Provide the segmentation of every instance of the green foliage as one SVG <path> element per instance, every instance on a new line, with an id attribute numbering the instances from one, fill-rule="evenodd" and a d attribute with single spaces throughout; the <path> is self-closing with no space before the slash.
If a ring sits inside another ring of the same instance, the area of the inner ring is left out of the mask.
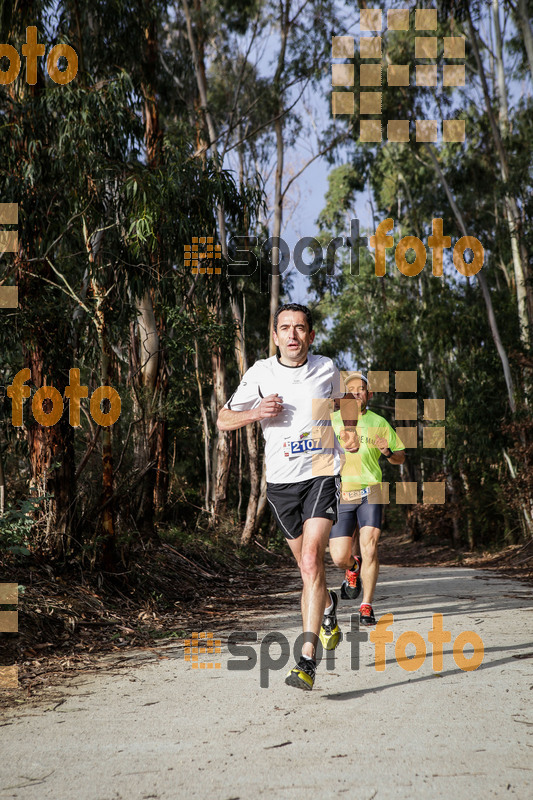
<path id="1" fill-rule="evenodd" d="M 136 398 L 128 366 L 137 333 L 138 300 L 150 291 L 161 334 L 161 354 L 170 354 L 165 380 L 179 388 L 176 404 L 158 395 L 158 414 L 169 421 L 169 441 L 179 440 L 181 464 L 183 413 L 192 418 L 198 401 L 194 368 L 184 374 L 194 379 L 182 381 L 182 369 L 191 367 L 191 341 L 201 339 L 201 381 L 210 384 L 210 347 L 231 348 L 234 325 L 227 317 L 219 323 L 213 314 L 214 282 L 199 280 L 194 293 L 190 294 L 192 275 L 183 265 L 183 249 L 194 237 L 216 232 L 216 207 L 222 203 L 230 227 L 242 232 L 245 219 L 253 225 L 264 195 L 259 180 L 237 186 L 232 174 L 210 158 L 196 156 L 193 92 L 184 101 L 173 91 L 176 81 L 189 81 L 190 59 L 183 37 L 169 46 L 163 33 L 167 10 L 162 3 L 114 1 L 55 5 L 47 35 L 69 41 L 79 54 L 79 76 L 67 86 L 55 85 L 40 74 L 36 89 L 28 92 L 19 79 L 13 92 L 0 92 L 0 143 L 4 156 L 0 180 L 2 202 L 18 202 L 20 251 L 16 260 L 8 256 L 5 277 L 17 280 L 23 302 L 17 312 L 0 314 L 0 347 L 6 355 L 1 366 L 2 382 L 7 385 L 31 353 L 39 366 L 38 381 L 64 389 L 70 368 L 78 367 L 90 395 L 99 384 L 104 351 L 110 363 L 109 379 L 122 399 L 122 416 L 113 428 L 117 494 L 114 508 L 123 526 L 135 527 L 135 499 L 128 496 L 127 487 L 137 474 L 134 434 L 140 421 L 133 418 L 137 399 L 146 407 L 153 401 L 140 387 Z M 97 531 L 101 502 L 101 436 L 77 485 L 73 543 L 89 561 L 104 542 Z M 10 424 L 9 401 L 3 404 L 5 419 L 2 430 L 8 497 L 15 499 L 24 496 L 30 475 L 27 440 L 32 436 L 31 401 L 25 403 L 26 430 L 16 432 Z M 147 164 L 145 134 L 146 97 L 151 87 L 160 92 L 162 110 L 157 163 Z M 72 431 L 75 464 L 79 466 L 96 431 L 82 412 L 80 428 Z M 146 39 L 147 28 L 159 39 L 170 72 L 151 62 Z M 12 536 L 33 535 L 26 519 L 10 511 L 2 520 Z M 201 443 L 201 434 L 189 424 L 188 444 L 182 447 L 184 454 Z M 16 46 L 25 40 L 22 25 L 13 33 Z M 193 484 L 201 471 L 201 462 L 193 465 Z M 43 17 L 51 10 L 51 3 L 42 3 Z M 56 474 L 61 466 L 54 460 L 49 469 Z M 9 16 L 9 2 L 1 10 Z"/>
<path id="2" fill-rule="evenodd" d="M 29 546 L 31 529 L 35 522 L 34 515 L 39 509 L 51 496 L 46 495 L 41 497 L 31 497 L 22 501 L 19 508 L 8 508 L 0 518 L 0 550 L 18 556 L 26 556 L 30 554 Z"/>
<path id="3" fill-rule="evenodd" d="M 326 204 L 318 219 L 319 225 L 324 228 L 336 231 L 342 230 L 346 222 L 346 216 L 353 208 L 355 194 L 363 190 L 364 182 L 356 167 L 352 164 L 344 164 L 337 167 L 330 172 L 328 177 L 329 187 L 325 197 Z"/>
<path id="4" fill-rule="evenodd" d="M 239 381 L 232 301 L 243 315 L 248 363 L 267 355 L 269 264 L 254 242 L 271 234 L 266 194 L 276 144 L 273 124 L 279 119 L 286 150 L 313 127 L 302 112 L 302 91 L 317 91 L 331 57 L 331 34 L 347 28 L 331 0 L 315 0 L 290 9 L 297 14 L 284 29 L 281 3 L 227 0 L 190 3 L 194 31 L 206 68 L 208 104 L 217 132 L 218 159 L 205 149 L 208 136 L 182 9 L 156 0 L 81 0 L 75 3 L 45 1 L 31 4 L 0 3 L 0 21 L 8 39 L 20 50 L 27 24 L 37 24 L 41 40 L 69 42 L 79 53 L 79 75 L 69 86 L 55 85 L 41 69 L 35 87 L 25 85 L 24 74 L 0 94 L 1 199 L 19 204 L 20 253 L 2 258 L 2 281 L 18 284 L 22 301 L 19 310 L 0 313 L 1 378 L 6 386 L 24 363 L 34 365 L 33 380 L 64 389 L 70 368 L 77 366 L 91 393 L 100 383 L 103 363 L 122 400 L 122 413 L 112 432 L 114 507 L 123 548 L 135 545 L 139 497 L 150 488 L 137 479 L 143 468 L 139 443 L 144 434 L 147 452 L 164 426 L 159 446 L 168 453 L 170 488 L 166 522 L 179 524 L 188 536 L 201 519 L 205 474 L 203 430 L 200 415 L 200 387 L 210 435 L 216 436 L 213 355 L 223 353 L 226 389 Z M 446 452 L 420 448 L 409 457 L 416 481 L 442 474 L 458 487 L 459 505 L 471 514 L 474 538 L 483 543 L 520 530 L 521 498 L 510 500 L 504 451 L 509 454 L 523 496 L 530 492 L 528 410 L 522 419 L 510 420 L 499 361 L 476 280 L 463 280 L 453 266 L 449 249 L 443 279 L 431 276 L 431 257 L 419 277 L 401 276 L 390 253 L 387 276 L 376 279 L 372 255 L 362 253 L 358 277 L 343 263 L 335 276 L 316 273 L 311 282 L 321 351 L 342 365 L 384 370 L 417 370 L 420 396 L 446 398 Z M 531 382 L 523 374 L 530 355 L 519 336 L 510 238 L 503 203 L 510 188 L 520 208 L 522 241 L 528 254 L 533 248 L 531 173 L 531 94 L 511 97 L 509 129 L 502 133 L 509 163 L 509 186 L 502 180 L 486 110 L 481 103 L 472 42 L 466 41 L 467 86 L 463 90 L 390 87 L 383 94 L 383 120 L 418 118 L 462 117 L 466 122 L 466 142 L 437 144 L 434 151 L 469 232 L 484 244 L 486 277 L 504 348 L 509 352 L 519 401 L 531 405 Z M 330 183 L 319 222 L 321 240 L 346 232 L 361 192 L 371 192 L 373 224 L 392 216 L 396 244 L 403 235 L 419 236 L 426 245 L 433 217 L 442 218 L 453 245 L 461 234 L 439 177 L 422 143 L 361 144 L 355 140 L 342 153 L 332 147 Z M 106 540 L 101 531 L 102 438 L 87 413 L 63 441 L 64 452 L 50 460 L 49 471 L 57 476 L 70 463 L 70 479 L 96 441 L 75 486 L 73 541 L 89 563 Z M 14 430 L 6 402 L 1 430 L 8 497 L 14 505 L 3 517 L 0 539 L 5 547 L 22 548 L 32 541 L 32 521 L 42 506 L 19 505 L 28 492 L 34 433 L 27 399 L 24 430 Z M 184 248 L 195 236 L 217 236 L 219 207 L 223 206 L 228 236 L 247 236 L 258 266 L 248 277 L 193 275 L 184 263 Z M 139 299 L 151 298 L 158 331 L 158 380 L 152 395 L 141 381 Z M 509 22 L 504 36 L 509 85 L 529 78 L 524 48 L 515 23 Z M 466 3 L 451 0 L 439 8 L 439 70 L 443 64 L 442 37 L 467 32 Z M 409 31 L 383 35 L 385 63 L 412 63 L 415 31 L 413 22 Z M 241 438 L 240 485 L 236 436 L 232 438 L 230 506 L 248 495 L 247 457 Z M 315 135 L 324 150 L 342 130 L 342 118 Z M 392 419 L 395 393 L 375 397 L 375 407 Z M 477 26 L 487 12 L 481 2 L 468 5 Z M 444 514 L 432 520 L 449 534 L 451 517 Z M 260 58 L 249 44 L 271 45 Z M 351 118 L 344 129 L 351 137 L 358 127 Z M 468 540 L 467 524 L 461 519 L 463 540 Z"/>

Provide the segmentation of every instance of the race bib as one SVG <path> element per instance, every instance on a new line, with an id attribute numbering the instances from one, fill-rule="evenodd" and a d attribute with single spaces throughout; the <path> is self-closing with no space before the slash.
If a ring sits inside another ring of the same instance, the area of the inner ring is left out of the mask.
<path id="1" fill-rule="evenodd" d="M 359 490 L 343 491 L 342 494 L 343 500 L 348 501 L 357 501 L 361 500 L 369 495 L 371 491 L 371 487 L 367 487 Z"/>
<path id="2" fill-rule="evenodd" d="M 288 439 L 283 442 L 283 448 L 284 456 L 290 458 L 300 456 L 309 453 L 313 453 L 322 452 L 322 443 L 320 439 L 316 439 L 304 438 L 306 439 L 294 440 L 290 440 Z"/>

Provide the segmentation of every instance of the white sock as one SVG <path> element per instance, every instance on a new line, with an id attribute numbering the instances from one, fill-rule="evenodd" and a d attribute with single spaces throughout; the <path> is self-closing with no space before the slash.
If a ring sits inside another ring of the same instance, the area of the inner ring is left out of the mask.
<path id="1" fill-rule="evenodd" d="M 333 611 L 334 605 L 334 604 L 330 594 L 329 596 L 331 601 L 331 603 L 326 609 L 325 607 L 324 614 L 326 615 L 332 612 L 330 611 Z"/>

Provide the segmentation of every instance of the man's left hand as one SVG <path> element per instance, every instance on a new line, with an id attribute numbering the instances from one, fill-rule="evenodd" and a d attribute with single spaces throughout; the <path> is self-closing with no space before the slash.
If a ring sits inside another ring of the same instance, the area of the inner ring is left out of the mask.
<path id="1" fill-rule="evenodd" d="M 385 437 L 375 436 L 375 444 L 384 456 L 389 451 L 389 458 L 391 454 L 392 456 L 392 451 L 390 451 L 389 443 Z"/>

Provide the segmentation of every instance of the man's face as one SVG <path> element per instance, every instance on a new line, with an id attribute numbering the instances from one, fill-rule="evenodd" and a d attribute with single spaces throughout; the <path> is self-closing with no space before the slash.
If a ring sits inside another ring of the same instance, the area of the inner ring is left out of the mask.
<path id="1" fill-rule="evenodd" d="M 305 362 L 310 344 L 312 343 L 315 337 L 315 331 L 309 331 L 307 320 L 305 314 L 299 311 L 282 311 L 278 318 L 277 331 L 273 332 L 274 341 L 280 351 L 281 356 L 280 360 L 284 364 L 292 366 L 297 366 Z"/>
<path id="2" fill-rule="evenodd" d="M 367 384 L 361 379 L 357 378 L 350 380 L 346 386 L 347 393 L 351 395 L 357 402 L 361 412 L 363 413 L 372 394 L 368 392 Z"/>

